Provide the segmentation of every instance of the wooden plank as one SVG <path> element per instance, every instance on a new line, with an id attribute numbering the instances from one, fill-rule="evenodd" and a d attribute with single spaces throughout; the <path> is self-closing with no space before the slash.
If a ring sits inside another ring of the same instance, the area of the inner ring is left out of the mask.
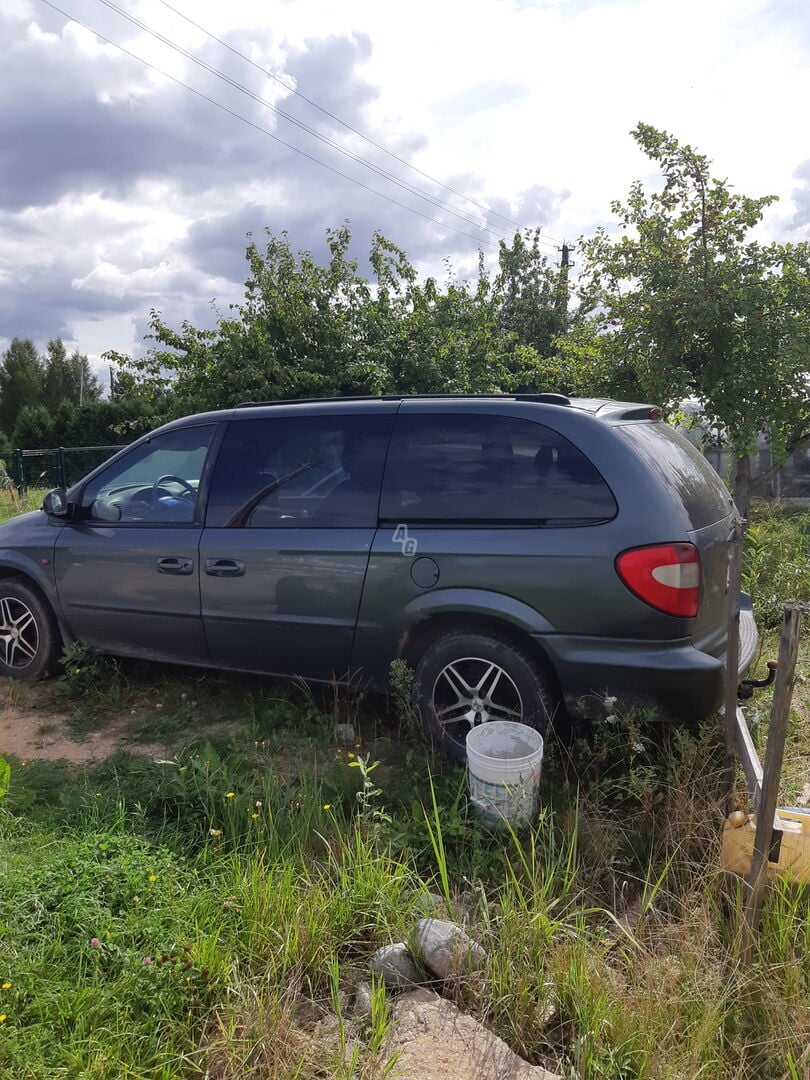
<path id="1" fill-rule="evenodd" d="M 758 812 L 762 799 L 763 771 L 758 752 L 755 746 L 742 710 L 738 707 L 736 711 L 736 745 L 737 755 L 745 776 L 754 811 Z M 783 832 L 779 810 L 774 813 L 772 834 L 769 849 L 769 861 L 778 863 Z"/>
<path id="2" fill-rule="evenodd" d="M 736 720 L 737 704 L 737 691 L 739 679 L 741 557 L 743 521 L 737 517 L 730 539 L 726 663 L 725 714 L 725 753 L 723 779 L 725 795 L 725 812 L 727 817 L 734 808 L 734 786 L 736 770 L 737 726 Z"/>
<path id="3" fill-rule="evenodd" d="M 747 883 L 748 888 L 743 913 L 742 936 L 742 957 L 744 963 L 750 963 L 752 957 L 754 938 L 758 928 L 764 891 L 781 774 L 789 713 L 792 699 L 802 617 L 802 606 L 795 602 L 784 605 L 776 677 L 762 781 L 762 792 L 757 820 L 750 874 Z"/>

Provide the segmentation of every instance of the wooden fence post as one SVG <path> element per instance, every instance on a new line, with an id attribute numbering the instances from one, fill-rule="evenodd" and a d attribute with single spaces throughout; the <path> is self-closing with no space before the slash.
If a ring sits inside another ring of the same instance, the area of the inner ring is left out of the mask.
<path id="1" fill-rule="evenodd" d="M 756 817 L 756 828 L 750 874 L 747 880 L 742 926 L 742 959 L 745 964 L 751 963 L 755 935 L 758 929 L 765 887 L 784 752 L 785 740 L 794 684 L 802 614 L 802 606 L 794 601 L 784 606 L 773 700 L 763 772 L 762 793 Z"/>

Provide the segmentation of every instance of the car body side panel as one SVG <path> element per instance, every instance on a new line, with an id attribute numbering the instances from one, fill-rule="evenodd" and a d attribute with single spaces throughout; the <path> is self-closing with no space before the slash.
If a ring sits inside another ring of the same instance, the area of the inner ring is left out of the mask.
<path id="1" fill-rule="evenodd" d="M 245 529 L 207 528 L 201 546 L 202 615 L 213 661 L 217 666 L 318 679 L 344 678 L 349 671 L 353 639 L 373 533 L 372 528 L 265 528 Z M 244 573 L 239 576 L 210 576 L 205 565 L 211 560 L 234 559 L 244 562 Z"/>
<path id="2" fill-rule="evenodd" d="M 156 660 L 207 663 L 209 656 L 200 615 L 198 551 L 201 527 L 108 526 L 78 524 L 67 526 L 60 532 L 54 555 L 54 566 L 63 620 L 70 635 L 104 651 Z M 181 575 L 160 572 L 159 563 L 163 559 L 185 559 L 190 563 L 189 572 Z"/>

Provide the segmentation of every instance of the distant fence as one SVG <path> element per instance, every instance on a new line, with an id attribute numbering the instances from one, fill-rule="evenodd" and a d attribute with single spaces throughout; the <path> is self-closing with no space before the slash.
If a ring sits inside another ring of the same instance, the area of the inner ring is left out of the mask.
<path id="1" fill-rule="evenodd" d="M 753 494 L 764 499 L 775 500 L 800 500 L 810 503 L 810 448 L 800 449 L 791 454 L 781 467 L 774 469 L 771 449 L 764 447 L 752 452 L 751 458 Z M 705 456 L 730 488 L 733 478 L 734 454 L 726 448 L 709 447 L 704 449 Z"/>
<path id="2" fill-rule="evenodd" d="M 50 488 L 57 487 L 68 488 L 97 466 L 122 449 L 122 446 L 92 446 L 88 447 L 61 447 L 49 449 L 16 450 L 6 465 L 9 474 L 18 488 Z"/>

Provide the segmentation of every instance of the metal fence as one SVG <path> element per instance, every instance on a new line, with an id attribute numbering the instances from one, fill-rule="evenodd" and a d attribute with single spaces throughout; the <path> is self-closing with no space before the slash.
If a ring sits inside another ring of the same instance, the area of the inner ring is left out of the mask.
<path id="1" fill-rule="evenodd" d="M 9 474 L 19 489 L 60 487 L 67 488 L 121 449 L 121 446 L 92 446 L 88 447 L 61 447 L 49 449 L 16 450 L 6 465 Z"/>
<path id="2" fill-rule="evenodd" d="M 753 495 L 770 500 L 793 500 L 810 502 L 810 448 L 803 448 L 792 453 L 781 467 L 774 469 L 773 457 L 770 448 L 761 447 L 751 453 L 752 480 Z M 734 459 L 732 452 L 726 448 L 710 447 L 704 449 L 705 456 L 730 488 L 733 477 Z"/>

